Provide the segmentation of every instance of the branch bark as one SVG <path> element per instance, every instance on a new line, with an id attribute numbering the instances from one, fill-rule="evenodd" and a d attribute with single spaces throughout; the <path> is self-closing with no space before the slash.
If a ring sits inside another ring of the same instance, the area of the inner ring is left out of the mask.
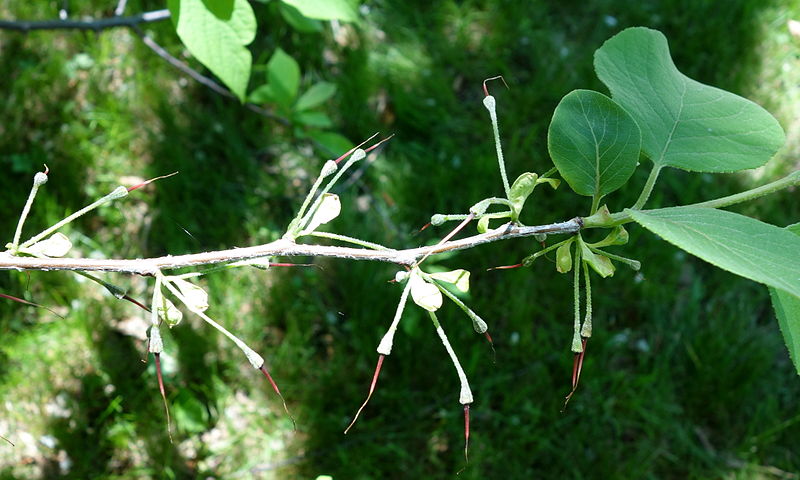
<path id="1" fill-rule="evenodd" d="M 579 232 L 583 225 L 582 219 L 577 217 L 567 221 L 537 226 L 519 226 L 507 224 L 485 233 L 430 246 L 401 250 L 388 249 L 379 250 L 334 246 L 299 244 L 293 241 L 284 239 L 261 245 L 184 255 L 141 259 L 42 258 L 13 256 L 6 252 L 0 252 L 0 270 L 64 270 L 117 272 L 150 276 L 159 271 L 213 264 L 219 264 L 270 256 L 281 257 L 310 256 L 386 262 L 409 266 L 424 257 L 450 251 L 468 249 L 484 244 L 514 238 L 531 236 L 539 234 L 567 234 Z"/>
<path id="2" fill-rule="evenodd" d="M 26 20 L 0 20 L 0 29 L 27 32 L 35 30 L 54 30 L 71 29 L 101 31 L 111 28 L 122 27 L 133 27 L 144 23 L 157 22 L 170 18 L 170 12 L 166 9 L 162 9 L 129 16 L 117 16 L 106 18 L 86 20 L 72 20 L 68 19 L 28 21 Z"/>

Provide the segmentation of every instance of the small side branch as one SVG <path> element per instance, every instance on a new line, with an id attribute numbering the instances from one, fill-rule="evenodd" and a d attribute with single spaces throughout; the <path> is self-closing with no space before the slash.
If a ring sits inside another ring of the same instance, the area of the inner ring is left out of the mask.
<path id="1" fill-rule="evenodd" d="M 403 250 L 377 250 L 332 246 L 298 244 L 288 239 L 281 239 L 270 243 L 249 247 L 206 252 L 193 254 L 142 259 L 39 258 L 14 256 L 7 252 L 0 253 L 0 270 L 57 270 L 102 271 L 115 272 L 153 276 L 159 271 L 213 264 L 218 264 L 264 257 L 284 257 L 307 256 L 324 257 L 385 262 L 411 266 L 421 258 L 450 251 L 468 249 L 484 244 L 513 238 L 533 236 L 539 234 L 566 234 L 578 232 L 583 226 L 582 219 L 576 217 L 568 221 L 538 226 L 518 226 L 507 224 L 485 233 L 436 245 Z"/>
<path id="2" fill-rule="evenodd" d="M 71 29 L 101 31 L 112 28 L 121 27 L 133 27 L 145 23 L 157 22 L 170 18 L 170 12 L 166 9 L 162 9 L 129 16 L 117 16 L 106 18 L 87 20 L 73 20 L 67 19 L 32 21 L 20 20 L 0 20 L 0 29 L 27 32 L 35 30 L 58 30 Z"/>

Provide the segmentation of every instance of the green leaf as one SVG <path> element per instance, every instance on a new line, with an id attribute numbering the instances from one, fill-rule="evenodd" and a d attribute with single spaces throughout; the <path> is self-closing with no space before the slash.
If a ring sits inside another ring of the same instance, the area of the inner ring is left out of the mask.
<path id="1" fill-rule="evenodd" d="M 469 286 L 470 272 L 463 269 L 459 269 L 450 271 L 433 273 L 429 274 L 430 277 L 447 283 L 453 284 L 460 292 L 465 293 L 469 291 Z"/>
<path id="2" fill-rule="evenodd" d="M 275 95 L 270 84 L 265 84 L 258 87 L 254 90 L 248 95 L 248 102 L 257 104 L 261 104 L 275 102 Z"/>
<path id="3" fill-rule="evenodd" d="M 560 246 L 556 251 L 556 268 L 559 273 L 566 273 L 572 270 L 572 258 L 571 251 L 572 243 L 573 242 L 569 241 Z"/>
<path id="4" fill-rule="evenodd" d="M 324 128 L 328 128 L 333 126 L 333 123 L 329 116 L 322 112 L 311 111 L 313 112 L 300 112 L 294 115 L 294 120 L 301 124 L 309 127 Z"/>
<path id="5" fill-rule="evenodd" d="M 357 13 L 354 7 L 346 0 L 283 0 L 284 3 L 292 6 L 305 16 L 309 18 L 323 20 L 339 20 L 347 22 L 355 22 L 358 18 Z"/>
<path id="6" fill-rule="evenodd" d="M 300 111 L 311 109 L 329 100 L 336 93 L 336 85 L 328 82 L 319 82 L 307 90 L 298 100 L 295 106 L 295 110 Z"/>
<path id="7" fill-rule="evenodd" d="M 609 98 L 597 92 L 586 90 L 575 90 L 564 97 L 556 108 L 548 132 L 548 149 L 554 163 L 562 176 L 576 193 L 587 196 L 600 197 L 620 188 L 631 176 L 637 164 L 641 146 L 641 135 L 638 125 L 627 112 Z"/>
<path id="8" fill-rule="evenodd" d="M 322 31 L 322 24 L 318 21 L 307 17 L 302 14 L 294 7 L 281 2 L 279 9 L 282 16 L 286 21 L 290 25 L 296 30 L 302 33 L 316 33 Z"/>
<path id="9" fill-rule="evenodd" d="M 246 47 L 255 38 L 256 26 L 256 19 L 253 11 L 247 0 L 168 0 L 167 4 L 178 35 L 186 47 L 195 57 L 221 80 L 243 102 L 252 66 L 252 55 Z"/>
<path id="10" fill-rule="evenodd" d="M 800 297 L 788 293 L 774 288 L 769 288 L 774 310 L 775 310 L 779 325 L 792 360 L 799 375 L 800 373 Z M 800 223 L 787 227 L 790 232 L 800 235 Z"/>
<path id="11" fill-rule="evenodd" d="M 291 105 L 297 95 L 300 79 L 300 70 L 299 66 L 295 60 L 280 48 L 277 48 L 267 64 L 267 76 L 272 95 L 274 96 L 273 100 L 285 106 Z"/>
<path id="12" fill-rule="evenodd" d="M 353 144 L 345 137 L 337 133 L 325 131 L 310 131 L 309 135 L 322 149 L 326 154 L 331 155 L 338 156 L 352 148 Z"/>
<path id="13" fill-rule="evenodd" d="M 625 210 L 636 222 L 682 249 L 716 266 L 760 283 L 800 296 L 800 238 L 787 230 L 727 211 L 698 207 L 674 207 L 647 211 Z"/>
<path id="14" fill-rule="evenodd" d="M 511 186 L 509 194 L 509 200 L 513 206 L 515 214 L 515 218 L 518 218 L 521 212 L 525 202 L 538 183 L 537 180 L 539 175 L 529 172 L 525 172 L 518 177 Z"/>
<path id="15" fill-rule="evenodd" d="M 784 132 L 774 117 L 755 103 L 726 91 L 702 84 L 682 74 L 673 63 L 666 38 L 660 32 L 645 28 L 630 28 L 609 39 L 595 54 L 594 66 L 598 76 L 609 88 L 615 101 L 624 107 L 634 118 L 642 130 L 643 150 L 658 168 L 668 166 L 699 172 L 728 172 L 758 167 L 766 163 L 784 143 Z"/>
<path id="16" fill-rule="evenodd" d="M 585 242 L 578 236 L 577 244 L 581 250 L 581 259 L 603 278 L 613 276 L 615 269 L 614 265 L 609 258 L 601 254 L 597 254 L 589 249 Z"/>

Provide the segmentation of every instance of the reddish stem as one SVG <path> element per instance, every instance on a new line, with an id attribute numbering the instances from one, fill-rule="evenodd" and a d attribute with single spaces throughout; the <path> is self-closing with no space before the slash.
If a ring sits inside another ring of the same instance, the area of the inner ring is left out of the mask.
<path id="1" fill-rule="evenodd" d="M 122 299 L 126 300 L 136 305 L 142 309 L 148 312 L 151 312 L 150 308 L 127 295 L 123 295 Z"/>
<path id="2" fill-rule="evenodd" d="M 487 271 L 496 270 L 502 270 L 519 268 L 524 266 L 523 263 L 518 263 L 518 264 L 502 266 L 492 267 L 487 269 Z"/>
<path id="3" fill-rule="evenodd" d="M 128 192 L 134 191 L 147 185 L 158 180 L 170 177 L 175 175 L 179 173 L 177 171 L 170 174 L 165 175 L 153 178 L 145 181 L 141 183 L 127 188 Z"/>
<path id="4" fill-rule="evenodd" d="M 264 365 L 260 366 L 260 370 L 265 376 L 267 378 L 273 389 L 278 396 L 282 402 L 285 412 L 292 422 L 294 431 L 297 432 L 297 426 L 296 422 L 294 418 L 289 411 L 287 404 L 277 385 Z"/>
<path id="5" fill-rule="evenodd" d="M 160 393 L 161 394 L 165 409 L 168 434 L 170 441 L 170 443 L 174 443 L 171 431 L 171 423 L 169 410 L 167 401 L 165 393 L 165 389 L 162 374 L 160 362 L 160 353 L 154 353 L 155 365 Z"/>
<path id="6" fill-rule="evenodd" d="M 464 414 L 465 436 L 465 446 L 464 450 L 465 458 L 465 462 L 468 463 L 469 462 L 468 455 L 469 442 L 470 430 L 470 404 L 464 404 Z"/>
<path id="7" fill-rule="evenodd" d="M 564 405 L 562 409 L 562 413 L 565 410 L 568 403 L 578 387 L 581 374 L 583 361 L 585 356 L 587 341 L 587 337 L 582 337 L 582 351 L 574 355 L 573 371 L 572 376 L 572 391 L 566 396 Z"/>
<path id="8" fill-rule="evenodd" d="M 347 428 L 345 429 L 344 434 L 347 434 L 349 430 L 353 427 L 359 416 L 369 401 L 374 391 L 379 375 L 385 355 L 380 354 L 378 360 L 377 365 L 374 372 L 371 384 L 369 390 L 368 395 L 366 399 L 358 410 L 354 418 Z"/>
<path id="9" fill-rule="evenodd" d="M 483 89 L 485 96 L 489 96 L 490 95 L 488 91 L 487 84 L 487 82 L 498 79 L 500 79 L 506 87 L 508 89 L 509 89 L 508 85 L 505 81 L 501 74 L 497 76 L 491 77 L 483 81 Z"/>
<path id="10" fill-rule="evenodd" d="M 487 331 L 483 333 L 489 343 L 490 346 L 493 354 L 493 364 L 496 364 L 496 352 L 492 338 L 488 331 Z"/>
<path id="11" fill-rule="evenodd" d="M 376 133 L 358 145 L 349 150 L 341 156 L 335 160 L 335 163 L 338 164 L 345 158 L 349 156 L 353 152 L 374 138 L 380 133 L 376 131 Z"/>
<path id="12" fill-rule="evenodd" d="M 368 153 L 373 150 L 379 146 L 383 143 L 389 140 L 394 137 L 395 133 L 383 139 L 374 145 L 366 149 L 365 148 L 365 153 Z"/>
<path id="13" fill-rule="evenodd" d="M 421 228 L 415 233 L 418 234 L 422 232 L 431 226 L 431 222 L 427 223 Z"/>
<path id="14" fill-rule="evenodd" d="M 59 317 L 63 319 L 64 317 L 60 315 L 51 309 L 45 306 L 25 300 L 20 298 L 5 294 L 0 293 L 0 298 L 5 298 L 17 302 L 27 305 L 39 308 L 42 308 Z"/>

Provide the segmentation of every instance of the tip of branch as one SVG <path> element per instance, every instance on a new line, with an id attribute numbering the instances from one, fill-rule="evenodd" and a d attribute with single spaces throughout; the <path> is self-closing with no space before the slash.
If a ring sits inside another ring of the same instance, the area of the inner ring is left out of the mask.
<path id="1" fill-rule="evenodd" d="M 498 270 L 502 270 L 519 268 L 524 266 L 523 263 L 518 263 L 518 264 L 502 266 L 499 266 L 488 268 L 487 271 Z"/>
<path id="2" fill-rule="evenodd" d="M 348 426 L 344 431 L 344 434 L 347 434 L 354 425 L 359 417 L 361 413 L 371 398 L 375 388 L 385 355 L 380 354 L 378 360 L 373 376 L 373 378 L 369 389 L 368 396 L 358 410 L 355 416 L 351 422 Z"/>
<path id="3" fill-rule="evenodd" d="M 487 82 L 498 79 L 500 79 L 506 87 L 506 88 L 510 90 L 510 89 L 507 84 L 502 75 L 492 77 L 488 78 L 483 81 L 483 89 L 485 96 L 489 96 L 490 95 L 488 91 L 487 84 Z"/>
<path id="4" fill-rule="evenodd" d="M 286 402 L 277 385 L 273 379 L 264 365 L 262 365 L 259 370 L 263 373 L 282 402 L 284 410 L 287 415 L 290 419 L 293 425 L 293 431 L 296 432 L 297 430 L 297 425 L 295 419 L 291 414 L 289 410 Z"/>
<path id="5" fill-rule="evenodd" d="M 138 189 L 158 180 L 170 177 L 178 174 L 179 172 L 178 171 L 165 175 L 159 176 L 145 181 L 141 183 L 127 188 L 127 191 L 130 192 Z"/>
<path id="6" fill-rule="evenodd" d="M 171 422 L 169 409 L 168 404 L 165 393 L 165 389 L 162 374 L 160 362 L 160 353 L 154 353 L 156 371 L 160 394 L 161 394 L 166 414 L 166 418 L 167 430 L 169 438 L 171 444 L 175 444 L 174 443 L 171 430 Z"/>
<path id="7" fill-rule="evenodd" d="M 385 142 L 389 140 L 395 136 L 395 134 L 391 134 L 391 135 L 381 140 L 377 143 L 373 145 L 365 150 L 365 153 L 368 153 L 376 148 Z"/>
<path id="8" fill-rule="evenodd" d="M 334 161 L 338 164 L 344 159 L 350 155 L 357 149 L 361 147 L 368 142 L 377 136 L 381 132 L 377 132 L 371 136 L 358 145 L 352 148 L 342 155 Z"/>

